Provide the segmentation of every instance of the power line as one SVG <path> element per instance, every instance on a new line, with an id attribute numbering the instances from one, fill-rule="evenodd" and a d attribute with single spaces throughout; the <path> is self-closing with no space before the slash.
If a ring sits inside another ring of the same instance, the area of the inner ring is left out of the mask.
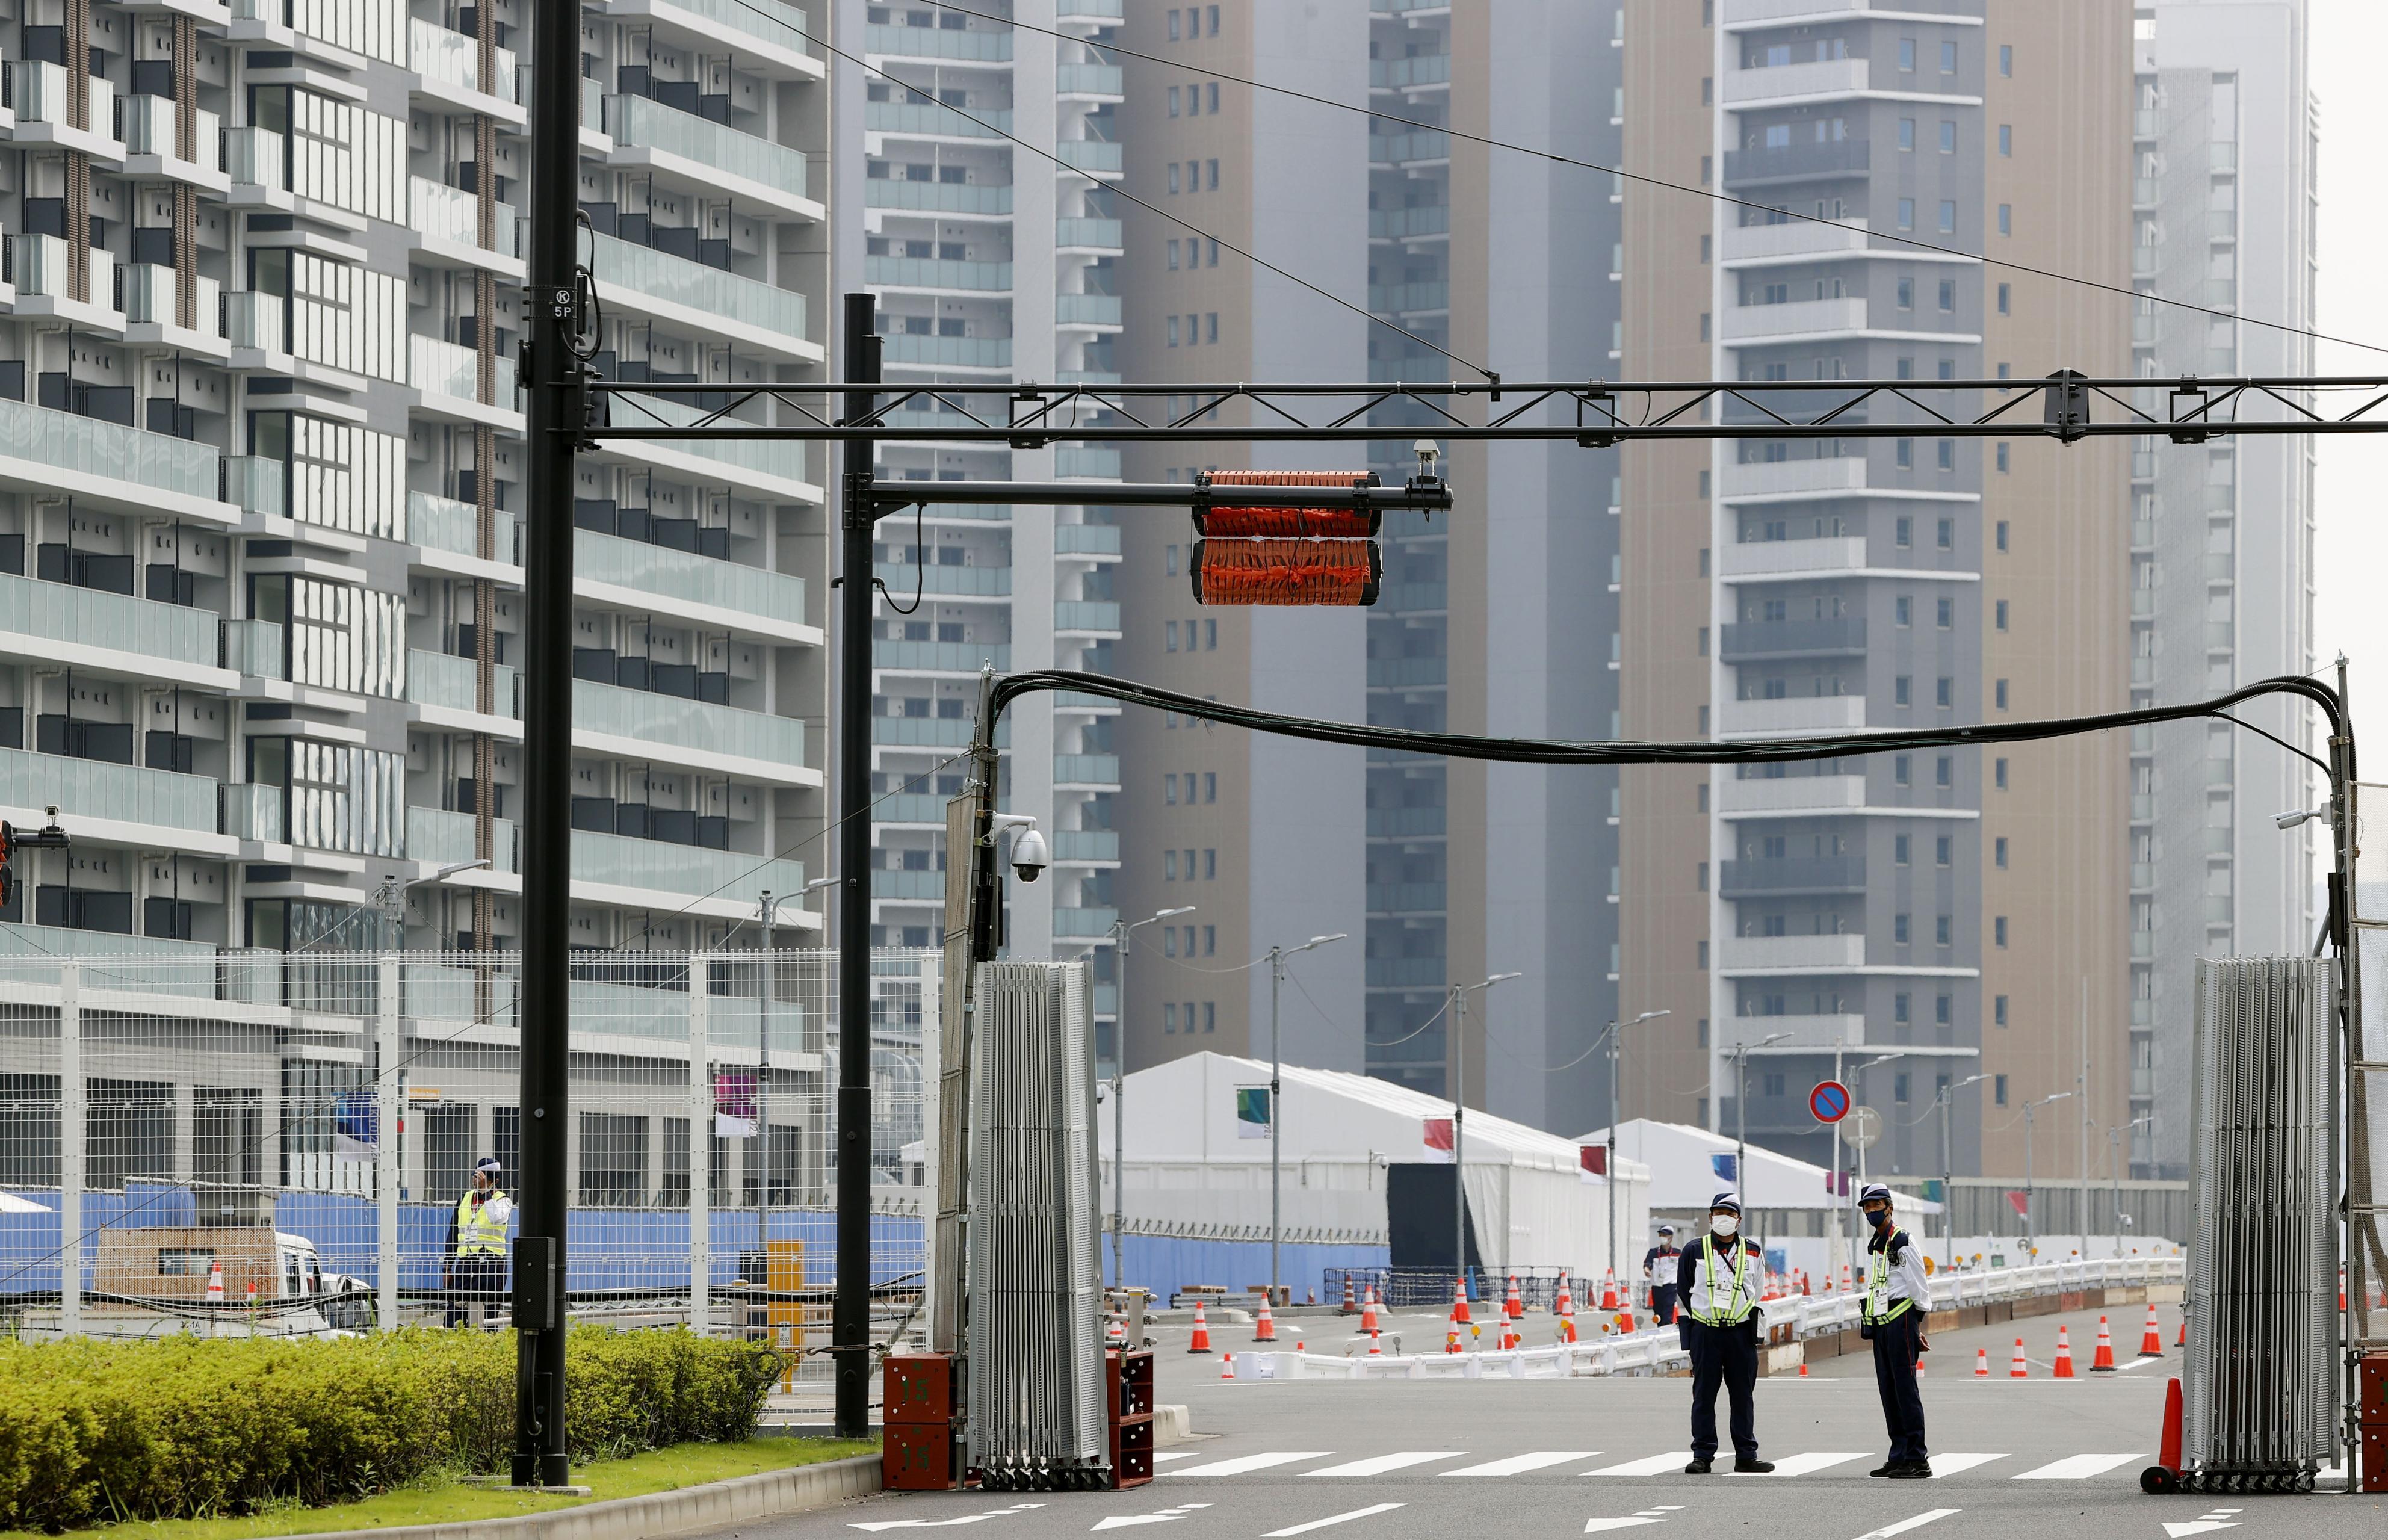
<path id="1" fill-rule="evenodd" d="M 1691 195 L 1724 205 L 1878 237 L 1900 246 L 1978 261 L 1988 265 L 2281 332 L 2377 352 L 2388 352 L 2385 347 L 2157 295 L 1912 237 L 1852 225 L 1635 172 L 1580 159 L 1555 151 L 1474 134 L 1450 126 L 1350 104 L 1315 94 L 1202 68 L 1198 71 L 1204 76 L 1375 119 L 1444 134 L 1450 138 L 1526 155 L 1577 169 L 1607 172 L 1639 184 Z M 940 8 L 1066 41 L 1086 41 L 1073 35 L 945 0 L 922 0 Z M 1104 51 L 1182 70 L 1190 68 L 1186 61 L 1166 58 L 1111 43 L 1088 44 Z"/>
<path id="2" fill-rule="evenodd" d="M 1373 324 L 1394 331 L 1418 345 L 1493 380 L 1492 372 L 1402 326 L 1297 275 L 1291 272 L 1154 205 L 1116 185 L 1114 193 L 1157 216 L 1218 245 Z M 927 91 L 888 74 L 855 56 L 775 15 L 764 11 L 744 0 L 732 0 L 743 8 L 771 22 L 914 96 L 975 124 L 990 135 L 1002 138 L 1046 159 L 1063 171 L 1085 174 L 1055 155 L 964 109 L 938 100 Z"/>

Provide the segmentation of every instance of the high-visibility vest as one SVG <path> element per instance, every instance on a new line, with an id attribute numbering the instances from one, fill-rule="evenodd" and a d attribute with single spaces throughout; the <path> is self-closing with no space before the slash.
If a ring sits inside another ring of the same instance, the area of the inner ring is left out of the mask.
<path id="1" fill-rule="evenodd" d="M 493 1190 L 485 1200 L 477 1203 L 470 1191 L 460 1198 L 456 1210 L 457 1253 L 459 1256 L 486 1255 L 503 1256 L 506 1238 L 506 1221 L 512 1206 L 503 1203 L 502 1194 Z"/>
<path id="2" fill-rule="evenodd" d="M 1718 1306 L 1718 1266 L 1713 1235 L 1702 1238 L 1704 1276 L 1707 1283 L 1705 1308 L 1696 1302 L 1684 1303 L 1695 1318 L 1708 1326 L 1736 1326 L 1747 1318 L 1754 1303 L 1745 1295 L 1744 1284 L 1749 1250 L 1737 1238 L 1729 1243 L 1734 1257 L 1729 1304 L 1721 1311 Z"/>
<path id="3" fill-rule="evenodd" d="M 1886 1323 L 1895 1319 L 1910 1308 L 1914 1301 L 1903 1297 L 1895 1302 L 1886 1302 L 1886 1295 L 1891 1278 L 1890 1255 L 1893 1250 L 1907 1240 L 1902 1232 L 1895 1230 L 1880 1250 L 1873 1252 L 1870 1258 L 1865 1292 L 1861 1304 L 1863 1318 L 1872 1323 Z"/>

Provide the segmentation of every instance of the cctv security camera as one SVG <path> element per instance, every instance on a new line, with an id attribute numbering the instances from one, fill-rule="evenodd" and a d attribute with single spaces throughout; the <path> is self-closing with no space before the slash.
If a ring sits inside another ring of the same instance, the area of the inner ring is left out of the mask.
<path id="1" fill-rule="evenodd" d="M 2299 826 L 2308 821 L 2318 819 L 2324 815 L 2321 809 L 2285 811 L 2275 816 L 2276 826 L 2283 831 Z"/>
<path id="2" fill-rule="evenodd" d="M 1413 452 L 1425 467 L 1430 467 L 1439 456 L 1439 448 L 1433 439 L 1422 439 L 1414 442 Z"/>
<path id="3" fill-rule="evenodd" d="M 1023 883 L 1035 883 L 1049 863 L 1047 841 L 1037 830 L 1031 828 L 1020 834 L 1013 842 L 1011 862 L 1016 876 Z"/>

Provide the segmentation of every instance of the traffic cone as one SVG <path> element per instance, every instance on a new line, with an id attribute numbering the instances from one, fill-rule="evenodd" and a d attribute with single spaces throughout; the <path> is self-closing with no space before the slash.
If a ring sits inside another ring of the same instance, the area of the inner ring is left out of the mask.
<path id="1" fill-rule="evenodd" d="M 1355 1313 L 1357 1306 L 1355 1299 L 1355 1287 L 1353 1279 L 1347 1274 L 1344 1280 L 1342 1304 L 1340 1312 L 1347 1315 Z"/>
<path id="2" fill-rule="evenodd" d="M 2027 1360 L 2025 1352 L 2023 1340 L 2019 1337 L 2014 1340 L 2013 1355 L 2010 1373 L 2010 1378 L 2028 1378 Z"/>
<path id="3" fill-rule="evenodd" d="M 211 1260 L 206 1292 L 206 1302 L 211 1305 L 222 1305 L 225 1300 L 224 1286 L 221 1263 Z"/>
<path id="4" fill-rule="evenodd" d="M 2187 1317 L 2184 1310 L 2179 1325 L 2176 1346 L 2184 1349 L 2186 1345 L 2186 1332 Z"/>
<path id="5" fill-rule="evenodd" d="M 257 1303 L 257 1284 L 253 1279 L 247 1284 L 246 1296 L 246 1307 L 253 1311 Z"/>
<path id="6" fill-rule="evenodd" d="M 2164 1355 L 2155 1305 L 2152 1302 L 2149 1305 L 2142 1343 L 2139 1354 L 2140 1357 L 2160 1357 Z"/>
<path id="7" fill-rule="evenodd" d="M 1464 1276 L 1454 1283 L 1454 1301 L 1452 1320 L 1459 1324 L 1471 1324 L 1471 1319 Z"/>
<path id="8" fill-rule="evenodd" d="M 1807 1365 L 1803 1358 L 1798 1368 L 1798 1377 L 1803 1378 L 1810 1377 Z"/>
<path id="9" fill-rule="evenodd" d="M 1295 1350 L 1297 1354 L 1302 1354 L 1306 1352 L 1306 1343 L 1298 1339 Z"/>
<path id="10" fill-rule="evenodd" d="M 1987 1348 L 1977 1348 L 1977 1363 L 1974 1377 L 1980 1378 L 1989 1377 L 1990 1371 L 1987 1356 Z"/>
<path id="11" fill-rule="evenodd" d="M 1380 1342 L 1381 1332 L 1378 1328 L 1372 1326 L 1369 1330 L 1370 1339 L 1367 1356 L 1380 1356 L 1382 1352 Z"/>
<path id="12" fill-rule="evenodd" d="M 1811 1297 L 1810 1276 L 1805 1268 L 1799 1270 L 1800 1294 L 1804 1297 Z"/>
<path id="13" fill-rule="evenodd" d="M 1231 1380 L 1235 1378 L 1232 1363 L 1233 1353 L 1229 1352 L 1223 1356 L 1222 1372 L 1220 1379 L 1225 1380 Z"/>
<path id="14" fill-rule="evenodd" d="M 1509 1275 L 1507 1292 L 1504 1307 L 1505 1312 L 1510 1319 L 1520 1318 L 1525 1310 L 1520 1297 L 1518 1282 L 1516 1275 Z"/>
<path id="15" fill-rule="evenodd" d="M 1378 1328 L 1377 1301 L 1374 1288 L 1372 1284 L 1365 1293 L 1359 1330 L 1365 1333 L 1375 1334 Z"/>
<path id="16" fill-rule="evenodd" d="M 1619 1327 L 1621 1333 L 1630 1334 L 1634 1330 L 1634 1317 L 1631 1310 L 1620 1312 L 1619 1320 Z"/>
<path id="17" fill-rule="evenodd" d="M 2178 1378 L 2167 1381 L 2166 1399 L 2160 1436 L 2159 1466 L 2178 1474 L 2182 1465 L 2182 1419 L 2183 1405 L 2181 1385 Z"/>
<path id="18" fill-rule="evenodd" d="M 2076 1378 L 2069 1345 L 2069 1333 L 2066 1326 L 2061 1325 L 2052 1370 L 2052 1378 Z"/>
<path id="19" fill-rule="evenodd" d="M 1613 1270 L 1605 1274 L 1601 1308 L 1606 1312 L 1615 1312 L 1619 1307 L 1619 1300 Z"/>
<path id="20" fill-rule="evenodd" d="M 2107 1317 L 2102 1314 L 2090 1372 L 2116 1372 L 2116 1367 L 2114 1358 L 2111 1336 Z"/>
<path id="21" fill-rule="evenodd" d="M 1253 1341 L 1257 1343 L 1273 1343 L 1277 1341 L 1269 1300 L 1264 1294 L 1260 1304 Z"/>
<path id="22" fill-rule="evenodd" d="M 1191 1341 L 1187 1351 L 1190 1355 L 1208 1355 L 1213 1351 L 1210 1341 L 1204 1306 L 1202 1302 L 1198 1300 Z"/>
<path id="23" fill-rule="evenodd" d="M 1460 1354 L 1463 1350 L 1458 1324 L 1454 1321 L 1447 1326 L 1445 1354 Z"/>
<path id="24" fill-rule="evenodd" d="M 1564 1343 L 1573 1343 L 1578 1340 L 1572 1299 L 1563 1284 L 1558 1299 L 1558 1320 L 1559 1339 Z"/>

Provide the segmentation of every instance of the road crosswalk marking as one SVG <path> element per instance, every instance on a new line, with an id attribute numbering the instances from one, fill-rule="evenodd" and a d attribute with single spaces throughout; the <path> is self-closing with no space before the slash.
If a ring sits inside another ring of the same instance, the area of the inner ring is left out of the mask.
<path id="1" fill-rule="evenodd" d="M 2009 1457 L 2003 1453 L 1975 1453 L 1945 1454 L 1936 1453 L 1928 1457 L 1935 1479 L 1954 1475 L 1995 1460 Z"/>
<path id="2" fill-rule="evenodd" d="M 1935 1508 L 1929 1509 L 1905 1520 L 1868 1532 L 1856 1540 L 1886 1540 L 1961 1511 L 1955 1508 Z"/>
<path id="3" fill-rule="evenodd" d="M 1796 1477 L 1867 1457 L 1863 1452 L 1841 1453 L 1809 1452 L 1787 1456 L 1775 1462 L 1774 1477 Z"/>
<path id="4" fill-rule="evenodd" d="M 1172 1476 L 1188 1476 L 1199 1475 L 1220 1476 L 1243 1474 L 1306 1459 L 1327 1457 L 1332 1451 L 1277 1451 L 1242 1456 L 1163 1472 Z"/>
<path id="5" fill-rule="evenodd" d="M 1461 1457 L 1466 1451 L 1407 1451 L 1365 1458 L 1305 1472 L 1309 1477 L 1355 1477 L 1375 1475 L 1436 1460 Z"/>
<path id="6" fill-rule="evenodd" d="M 1467 1476 L 1505 1476 L 1521 1473 L 1598 1455 L 1600 1451 L 1542 1451 L 1518 1455 L 1441 1473 L 1446 1477 Z"/>
<path id="7" fill-rule="evenodd" d="M 1315 1530 L 1390 1511 L 1407 1505 L 1397 1502 L 1387 1502 L 1269 1532 L 1263 1540 L 1282 1540 Z"/>
<path id="8" fill-rule="evenodd" d="M 2072 1456 L 2016 1475 L 2015 1480 L 2057 1480 L 2080 1479 L 2094 1476 L 2145 1457 L 2140 1453 L 2104 1454 L 2101 1453 L 2086 1453 Z"/>
<path id="9" fill-rule="evenodd" d="M 1670 1470 L 1678 1470 L 1693 1457 L 1687 1450 L 1648 1457 L 1617 1465 L 1583 1472 L 1587 1475 L 1601 1476 L 1639 1476 L 1655 1475 Z"/>

